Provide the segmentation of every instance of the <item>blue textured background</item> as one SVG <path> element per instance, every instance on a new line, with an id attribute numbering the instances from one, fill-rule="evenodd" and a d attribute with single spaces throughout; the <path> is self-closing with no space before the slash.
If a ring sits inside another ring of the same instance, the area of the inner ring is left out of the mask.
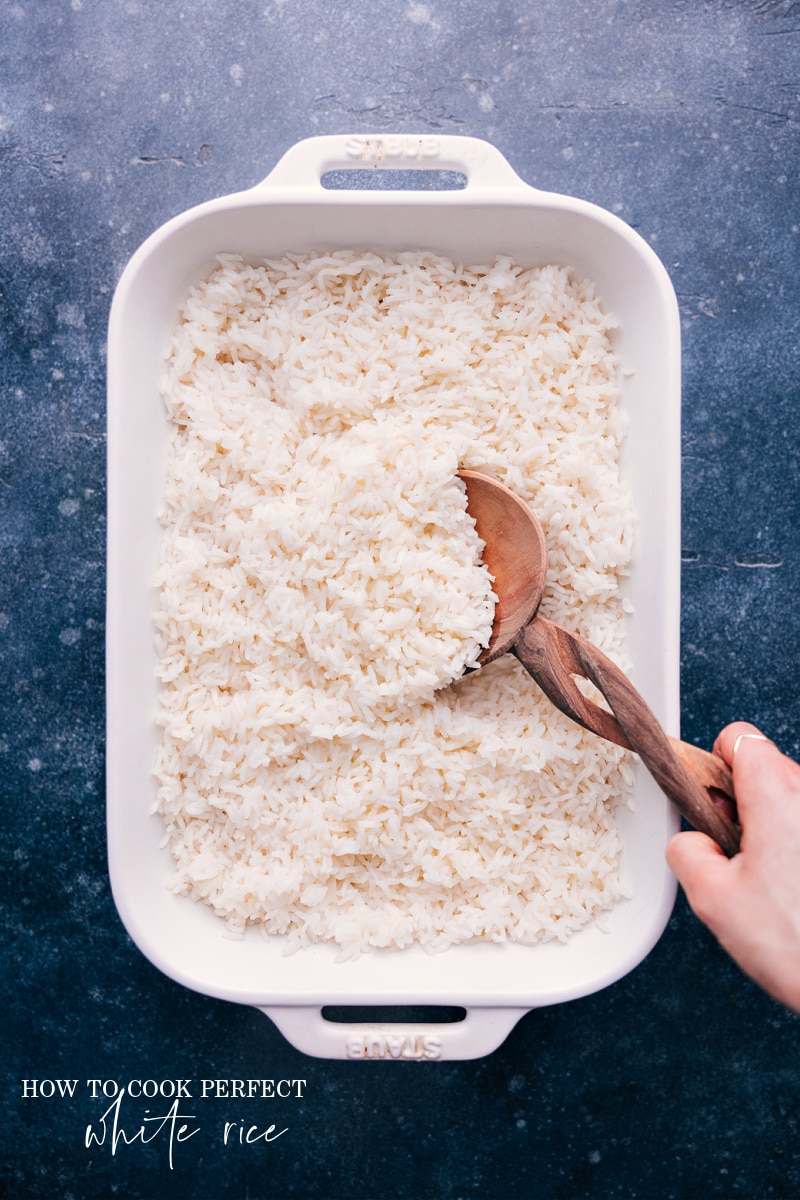
<path id="1" fill-rule="evenodd" d="M 789 0 L 480 0 L 372 1 L 252 0 L 3 0 L 0 4 L 0 392 L 0 647 L 3 925 L 7 967 L 3 974 L 2 1197 L 383 1198 L 572 1200 L 578 1197 L 793 1197 L 800 1193 L 800 1022 L 747 982 L 679 901 L 665 936 L 639 969 L 599 995 L 527 1016 L 500 1050 L 481 1062 L 433 1065 L 324 1063 L 293 1051 L 260 1013 L 193 995 L 162 976 L 132 947 L 116 915 L 108 887 L 104 838 L 103 661 L 105 503 L 104 346 L 109 299 L 130 253 L 164 220 L 197 202 L 254 184 L 299 138 L 326 132 L 456 132 L 492 140 L 528 183 L 592 200 L 622 216 L 652 244 L 671 273 L 680 302 L 684 338 L 682 719 L 684 737 L 706 745 L 728 719 L 752 718 L 794 756 L 800 756 L 798 661 L 800 557 L 797 414 L 800 371 L 799 227 L 800 3 Z M 179 1146 L 170 1172 L 162 1139 L 148 1146 L 84 1149 L 83 1132 L 101 1111 L 82 1085 L 86 1079 L 203 1077 L 306 1077 L 305 1100 L 217 1104 L 213 1119 L 289 1126 L 272 1145 L 222 1147 L 220 1138 Z M 23 1099 L 21 1079 L 79 1078 L 75 1100 Z"/>

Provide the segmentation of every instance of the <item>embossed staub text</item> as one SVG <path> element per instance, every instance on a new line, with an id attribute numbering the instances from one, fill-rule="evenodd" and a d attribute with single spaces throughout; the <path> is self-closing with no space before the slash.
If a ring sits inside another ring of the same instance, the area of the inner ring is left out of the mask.
<path id="1" fill-rule="evenodd" d="M 436 159 L 440 154 L 440 140 L 434 136 L 393 135 L 369 137 L 353 136 L 348 138 L 345 145 L 345 150 L 348 157 L 353 160 L 373 162 L 427 160 Z"/>
<path id="2" fill-rule="evenodd" d="M 353 1059 L 436 1060 L 441 1058 L 442 1052 L 441 1040 L 434 1035 L 392 1034 L 378 1034 L 366 1033 L 349 1037 L 346 1044 L 347 1057 Z"/>

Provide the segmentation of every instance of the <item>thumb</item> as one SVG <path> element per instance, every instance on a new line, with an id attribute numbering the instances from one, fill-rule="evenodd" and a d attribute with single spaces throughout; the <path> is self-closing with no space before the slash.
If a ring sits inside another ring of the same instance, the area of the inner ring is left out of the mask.
<path id="1" fill-rule="evenodd" d="M 697 916 L 706 923 L 712 923 L 714 918 L 713 909 L 726 890 L 731 878 L 730 873 L 731 862 L 716 842 L 704 834 L 696 831 L 680 832 L 671 838 L 666 849 L 667 863 L 684 889 L 690 904 Z"/>

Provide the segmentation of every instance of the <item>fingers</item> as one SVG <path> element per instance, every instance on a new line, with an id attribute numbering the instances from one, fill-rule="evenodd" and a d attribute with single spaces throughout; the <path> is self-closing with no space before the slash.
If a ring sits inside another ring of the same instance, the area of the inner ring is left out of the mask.
<path id="1" fill-rule="evenodd" d="M 716 925 L 716 909 L 727 892 L 730 879 L 731 862 L 717 844 L 706 835 L 693 830 L 674 835 L 666 847 L 667 863 L 683 888 L 691 907 L 698 917 L 712 928 Z"/>
<path id="2" fill-rule="evenodd" d="M 763 826 L 768 836 L 774 836 L 773 825 L 778 813 L 785 808 L 787 791 L 792 791 L 792 773 L 799 770 L 756 726 L 746 722 L 734 722 L 723 729 L 716 739 L 714 749 L 731 767 L 740 823 L 750 842 L 755 833 L 756 825 Z"/>
<path id="3" fill-rule="evenodd" d="M 714 744 L 714 752 L 720 755 L 732 769 L 735 760 L 740 754 L 745 754 L 748 758 L 754 752 L 761 755 L 766 747 L 775 749 L 774 744 L 755 726 L 747 722 L 737 721 L 724 727 L 717 737 Z"/>
<path id="4" fill-rule="evenodd" d="M 692 887 L 696 880 L 709 874 L 716 875 L 723 869 L 728 860 L 726 855 L 714 840 L 702 833 L 695 831 L 686 831 L 673 836 L 666 847 L 666 858 L 670 868 L 687 891 Z"/>

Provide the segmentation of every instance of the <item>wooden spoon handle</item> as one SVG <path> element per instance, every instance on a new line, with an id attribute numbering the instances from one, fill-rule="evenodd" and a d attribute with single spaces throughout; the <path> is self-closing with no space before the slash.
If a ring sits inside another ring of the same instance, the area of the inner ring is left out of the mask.
<path id="1" fill-rule="evenodd" d="M 511 650 L 554 704 L 577 722 L 610 741 L 636 752 L 667 796 L 694 827 L 712 837 L 730 858 L 738 852 L 741 832 L 735 820 L 735 801 L 732 778 L 726 764 L 717 756 L 666 735 L 652 711 L 622 671 L 587 640 L 537 615 L 524 629 Z M 611 713 L 583 695 L 575 682 L 575 676 L 588 679 L 599 689 L 610 707 Z"/>

